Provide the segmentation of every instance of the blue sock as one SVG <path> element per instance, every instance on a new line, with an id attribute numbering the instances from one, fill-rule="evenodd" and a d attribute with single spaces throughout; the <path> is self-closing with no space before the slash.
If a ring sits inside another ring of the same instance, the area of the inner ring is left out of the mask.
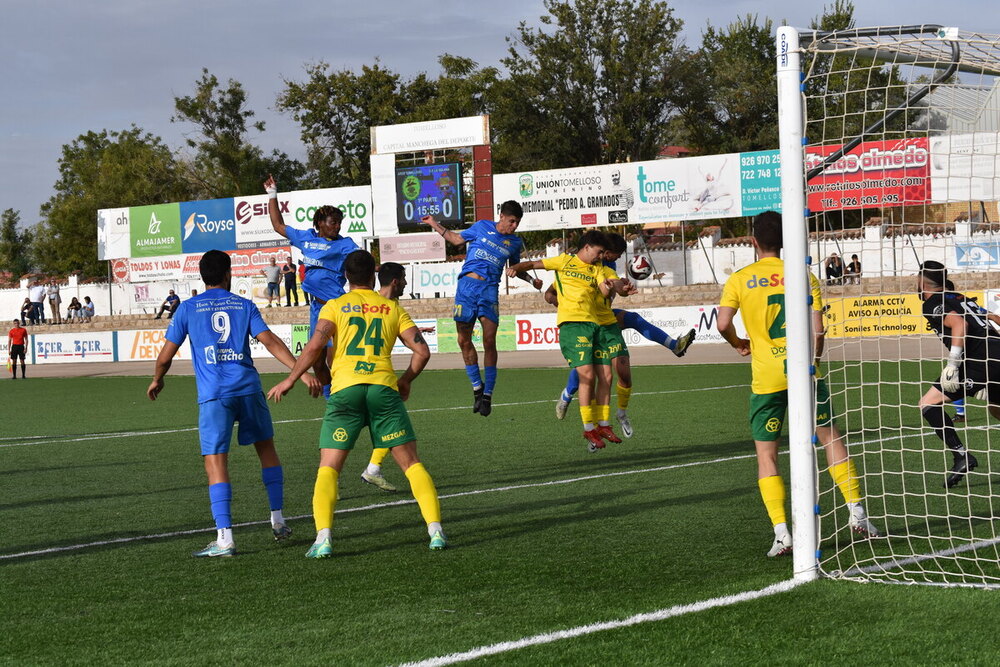
<path id="1" fill-rule="evenodd" d="M 280 510 L 283 508 L 283 470 L 281 465 L 261 469 L 262 480 L 265 486 L 269 500 L 270 508 L 271 511 Z"/>
<path id="2" fill-rule="evenodd" d="M 677 342 L 661 329 L 650 323 L 634 312 L 625 310 L 623 318 L 623 329 L 634 329 L 645 338 L 673 350 Z"/>
<path id="3" fill-rule="evenodd" d="M 322 393 L 324 397 L 325 398 L 329 398 L 330 394 L 331 384 L 325 384 L 322 388 Z"/>
<path id="4" fill-rule="evenodd" d="M 216 483 L 209 486 L 209 494 L 212 513 L 216 524 L 216 529 L 228 528 L 232 527 L 230 506 L 232 497 L 231 487 L 231 483 Z"/>
<path id="5" fill-rule="evenodd" d="M 578 390 L 579 386 L 579 375 L 577 370 L 574 368 L 570 370 L 567 382 L 562 394 L 562 399 L 566 402 L 570 402 Z"/>
<path id="6" fill-rule="evenodd" d="M 960 399 L 952 402 L 956 409 L 956 415 L 965 415 L 965 408 L 964 399 Z"/>
<path id="7" fill-rule="evenodd" d="M 486 394 L 492 395 L 496 384 L 497 376 L 497 366 L 484 366 L 485 383 L 484 392 Z"/>
<path id="8" fill-rule="evenodd" d="M 465 369 L 474 390 L 478 390 L 483 384 L 481 378 L 478 364 L 474 365 L 466 365 Z"/>

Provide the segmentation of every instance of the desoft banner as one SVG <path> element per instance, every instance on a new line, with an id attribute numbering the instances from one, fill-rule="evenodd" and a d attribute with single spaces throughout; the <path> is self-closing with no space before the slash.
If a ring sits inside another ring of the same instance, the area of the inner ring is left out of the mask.
<path id="1" fill-rule="evenodd" d="M 55 334 L 37 334 L 32 336 L 32 364 L 115 361 L 115 332 L 102 332 Z"/>
<path id="2" fill-rule="evenodd" d="M 930 175 L 930 156 L 927 137 L 908 139 L 864 142 L 834 162 L 821 173 L 807 183 L 807 207 L 812 211 L 876 207 L 893 207 L 929 203 L 932 188 L 927 186 Z M 810 170 L 820 165 L 826 157 L 838 151 L 842 145 L 826 145 L 806 148 L 806 169 Z"/>

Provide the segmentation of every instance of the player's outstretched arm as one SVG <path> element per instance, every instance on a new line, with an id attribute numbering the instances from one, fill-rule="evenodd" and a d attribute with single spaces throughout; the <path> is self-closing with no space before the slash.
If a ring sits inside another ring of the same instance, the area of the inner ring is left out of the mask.
<path id="1" fill-rule="evenodd" d="M 268 207 L 269 217 L 274 231 L 283 237 L 287 238 L 286 226 L 283 220 L 278 203 L 277 196 L 277 185 L 273 176 L 269 174 L 267 179 L 263 185 L 265 190 L 268 195 Z"/>
<path id="2" fill-rule="evenodd" d="M 294 356 L 287 347 L 283 341 L 270 330 L 267 330 L 260 333 L 256 338 L 278 360 L 291 370 L 294 370 L 296 360 Z M 301 379 L 309 389 L 309 392 L 312 397 L 318 397 L 322 392 L 322 385 L 318 379 L 313 375 L 308 372 L 302 375 Z"/>
<path id="3" fill-rule="evenodd" d="M 432 216 L 425 216 L 421 218 L 421 222 L 430 226 L 433 230 L 444 238 L 448 242 L 456 246 L 460 246 L 465 244 L 466 240 L 458 233 L 447 229 Z"/>
<path id="4" fill-rule="evenodd" d="M 170 369 L 173 358 L 179 349 L 178 345 L 172 341 L 166 340 L 156 360 L 153 379 L 148 388 L 146 393 L 150 400 L 155 400 L 164 387 L 164 377 Z"/>
<path id="5" fill-rule="evenodd" d="M 267 398 L 278 402 L 294 385 L 316 362 L 325 353 L 327 341 L 331 338 L 334 328 L 334 323 L 321 317 L 317 322 L 313 336 L 309 340 L 298 359 L 295 363 L 289 376 L 273 387 L 267 394 Z"/>
<path id="6" fill-rule="evenodd" d="M 516 277 L 524 281 L 529 283 L 537 290 L 541 290 L 543 285 L 543 281 L 537 278 L 530 274 L 526 271 L 521 271 L 516 274 Z"/>
<path id="7" fill-rule="evenodd" d="M 530 270 L 544 269 L 543 262 L 540 260 L 528 260 L 509 266 L 506 270 L 506 275 L 510 277 L 518 277 L 520 274 Z"/>
<path id="8" fill-rule="evenodd" d="M 750 340 L 738 337 L 734 323 L 734 318 L 737 311 L 734 307 L 720 306 L 718 311 L 717 322 L 717 328 L 720 334 L 741 356 L 749 356 L 751 352 L 750 347 Z"/>
<path id="9" fill-rule="evenodd" d="M 404 401 L 409 397 L 411 381 L 416 378 L 424 368 L 430 359 L 430 350 L 418 327 L 414 326 L 399 333 L 399 338 L 412 353 L 409 365 L 397 382 L 398 389 L 401 397 Z"/>

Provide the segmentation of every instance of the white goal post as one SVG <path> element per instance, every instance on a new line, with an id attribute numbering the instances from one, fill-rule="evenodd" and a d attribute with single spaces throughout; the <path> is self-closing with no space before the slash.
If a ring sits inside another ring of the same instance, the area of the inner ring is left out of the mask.
<path id="1" fill-rule="evenodd" d="M 924 298 L 958 299 L 988 331 L 987 310 L 1000 307 L 1000 38 L 938 25 L 909 25 L 824 32 L 781 27 L 775 36 L 785 275 L 790 473 L 794 578 L 802 581 L 823 577 L 894 583 L 1000 588 L 1000 478 L 990 479 L 994 467 L 1000 468 L 1000 430 L 986 403 L 1000 403 L 1000 389 L 990 402 L 966 395 L 968 420 L 956 421 L 946 400 L 943 410 L 934 389 L 949 354 L 923 314 Z M 825 376 L 837 421 L 857 470 L 867 515 L 884 536 L 870 540 L 852 536 L 844 498 L 826 474 L 829 468 L 815 438 L 816 388 L 819 376 Z M 821 278 L 827 339 L 825 360 L 815 365 L 810 276 Z M 925 260 L 940 263 L 950 297 L 918 295 L 917 277 Z M 970 359 L 963 360 L 963 379 L 971 372 Z"/>

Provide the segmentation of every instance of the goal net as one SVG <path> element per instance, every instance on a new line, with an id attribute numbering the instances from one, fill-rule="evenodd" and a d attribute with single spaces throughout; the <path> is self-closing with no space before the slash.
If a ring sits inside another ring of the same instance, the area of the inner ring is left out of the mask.
<path id="1" fill-rule="evenodd" d="M 805 226 L 805 253 L 804 265 L 822 282 L 826 347 L 817 375 L 825 376 L 837 421 L 859 475 L 864 508 L 882 538 L 865 539 L 853 533 L 844 496 L 828 475 L 829 464 L 822 449 L 815 450 L 811 472 L 813 516 L 796 515 L 796 521 L 813 524 L 816 550 L 806 556 L 820 576 L 870 581 L 958 586 L 1000 586 L 1000 420 L 988 414 L 988 401 L 969 394 L 959 411 L 935 389 L 950 353 L 924 316 L 925 297 L 938 324 L 954 323 L 950 303 L 967 310 L 954 315 L 966 330 L 962 376 L 989 375 L 991 363 L 972 365 L 980 350 L 1000 349 L 1000 336 L 992 342 L 988 313 L 1000 308 L 1000 38 L 937 26 L 908 26 L 837 31 L 833 33 L 806 32 L 778 33 L 779 88 L 783 47 L 799 60 L 796 95 L 781 97 L 782 167 L 790 141 L 799 140 L 802 163 L 782 182 L 788 264 L 789 224 Z M 946 297 L 917 293 L 921 265 L 931 269 Z M 1000 373 L 950 396 L 996 384 L 993 399 L 1000 404 Z M 807 530 L 800 545 L 796 531 L 796 551 L 811 547 Z M 788 328 L 790 362 L 793 340 L 805 334 Z M 794 186 L 802 190 L 801 199 L 788 194 Z M 797 574 L 806 561 L 796 559 Z"/>

